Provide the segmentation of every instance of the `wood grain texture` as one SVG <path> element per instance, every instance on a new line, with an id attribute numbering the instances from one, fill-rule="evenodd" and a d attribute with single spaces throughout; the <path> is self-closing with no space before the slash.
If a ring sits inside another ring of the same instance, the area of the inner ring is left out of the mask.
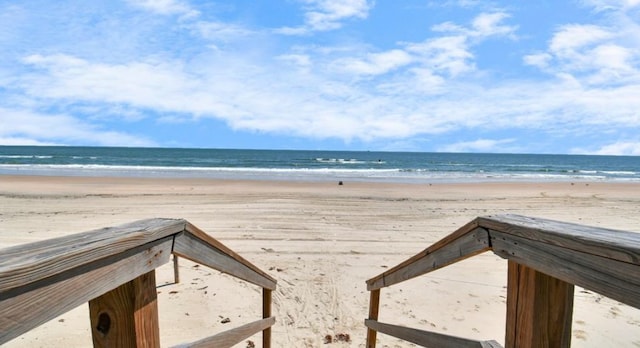
<path id="1" fill-rule="evenodd" d="M 265 276 L 264 271 L 257 272 L 247 260 L 239 259 L 226 252 L 227 247 L 220 249 L 220 242 L 213 243 L 211 237 L 202 240 L 202 235 L 195 235 L 190 232 L 185 232 L 176 236 L 173 251 L 176 255 L 207 266 L 264 288 L 274 290 L 276 286 L 276 281 L 269 276 Z"/>
<path id="2" fill-rule="evenodd" d="M 380 294 L 381 289 L 377 289 L 370 292 L 369 312 L 369 316 L 367 320 L 373 321 L 377 321 L 379 316 Z M 377 331 L 372 328 L 367 328 L 366 345 L 367 348 L 376 348 Z"/>
<path id="3" fill-rule="evenodd" d="M 185 220 L 161 219 L 150 219 L 137 221 L 127 224 L 36 242 L 3 249 L 0 264 L 0 293 L 12 289 L 31 284 L 40 280 L 57 275 L 100 259 L 119 254 L 136 247 L 174 234 L 184 230 Z"/>
<path id="4" fill-rule="evenodd" d="M 447 243 L 437 243 L 422 252 L 399 265 L 367 281 L 367 286 L 368 290 L 373 290 L 399 283 L 441 268 L 453 263 L 458 262 L 483 252 L 490 250 L 490 243 L 487 231 L 472 224 L 467 226 L 460 230 L 465 233 L 457 232 L 444 239 Z"/>
<path id="5" fill-rule="evenodd" d="M 121 347 L 125 348 L 132 347 L 148 348 L 160 347 L 160 342 L 156 285 L 155 278 L 155 271 L 151 271 L 104 294 L 90 301 L 89 306 L 92 335 L 94 347 Z"/>
<path id="6" fill-rule="evenodd" d="M 574 290 L 573 285 L 539 272 L 531 268 L 509 261 L 508 270 L 507 311 L 505 346 L 509 348 L 533 348 L 570 347 Z"/>
<path id="7" fill-rule="evenodd" d="M 267 289 L 263 289 L 263 319 L 270 318 L 272 315 L 272 290 Z M 262 338 L 263 344 L 263 348 L 271 348 L 271 328 L 269 327 L 263 330 L 263 334 Z"/>
<path id="8" fill-rule="evenodd" d="M 70 269 L 53 277 L 49 278 L 47 282 L 40 282 L 37 287 L 30 288 L 23 291 L 0 292 L 0 345 L 78 306 L 144 274 L 149 272 L 169 261 L 173 238 L 165 237 L 164 239 L 130 250 L 123 254 L 101 260 L 95 261 L 77 269 Z"/>
<path id="9" fill-rule="evenodd" d="M 495 231 L 491 231 L 494 252 L 501 257 L 511 260 L 572 284 L 580 286 L 640 309 L 640 267 L 632 264 L 548 244 Z"/>
<path id="10" fill-rule="evenodd" d="M 365 325 L 369 328 L 376 331 L 425 347 L 454 348 L 480 348 L 488 346 L 482 341 L 472 340 L 453 336 L 406 327 L 383 323 L 373 320 L 366 320 Z M 494 344 L 496 341 L 489 341 L 488 344 Z"/>
<path id="11" fill-rule="evenodd" d="M 187 222 L 185 227 L 185 231 L 189 233 L 210 245 L 214 247 L 224 254 L 228 255 L 228 256 L 249 268 L 256 273 L 275 284 L 276 280 L 267 273 L 244 258 L 229 248 L 195 226 Z"/>
<path id="12" fill-rule="evenodd" d="M 367 281 L 367 285 L 376 284 L 383 278 L 409 265 L 444 246 L 463 235 L 467 234 L 478 227 L 477 219 L 475 219 L 468 223 L 451 234 L 440 240 L 419 253 L 388 270 L 368 280 Z"/>
<path id="13" fill-rule="evenodd" d="M 275 323 L 275 317 L 270 317 L 253 322 L 218 334 L 189 344 L 182 345 L 179 347 L 200 348 L 211 348 L 209 347 L 224 348 L 231 347 L 241 342 L 249 337 L 274 325 Z"/>
<path id="14" fill-rule="evenodd" d="M 640 265 L 640 233 L 595 227 L 517 215 L 508 214 L 482 217 L 477 219 L 480 226 L 493 230 L 512 235 L 590 254 L 633 264 Z"/>
<path id="15" fill-rule="evenodd" d="M 180 282 L 179 263 L 179 259 L 177 255 L 173 255 L 173 262 L 174 278 L 174 282 L 175 284 L 179 284 Z"/>

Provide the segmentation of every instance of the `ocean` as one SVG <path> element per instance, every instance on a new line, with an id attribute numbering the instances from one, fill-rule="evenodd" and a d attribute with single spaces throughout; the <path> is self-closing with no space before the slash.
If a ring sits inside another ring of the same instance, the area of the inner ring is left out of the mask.
<path id="1" fill-rule="evenodd" d="M 640 182 L 640 156 L 600 156 L 578 155 L 448 153 L 278 150 L 148 148 L 90 147 L 34 146 L 0 146 L 0 175 L 96 176 L 183 178 L 208 178 L 254 180 L 330 181 L 398 182 L 411 183 L 443 183 L 509 181 L 536 182 L 578 181 L 621 182 Z"/>

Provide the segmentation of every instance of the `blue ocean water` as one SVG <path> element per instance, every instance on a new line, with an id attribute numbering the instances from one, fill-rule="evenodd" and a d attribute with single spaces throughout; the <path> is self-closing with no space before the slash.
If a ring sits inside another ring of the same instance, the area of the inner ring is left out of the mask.
<path id="1" fill-rule="evenodd" d="M 41 146 L 0 146 L 0 174 L 11 175 L 113 176 L 138 177 L 158 177 L 320 181 L 335 180 L 428 183 L 443 182 L 527 181 L 531 182 L 578 181 L 640 182 L 640 156 L 602 156 L 515 154 L 384 152 L 277 150 L 189 149 L 155 148 L 69 147 Z"/>

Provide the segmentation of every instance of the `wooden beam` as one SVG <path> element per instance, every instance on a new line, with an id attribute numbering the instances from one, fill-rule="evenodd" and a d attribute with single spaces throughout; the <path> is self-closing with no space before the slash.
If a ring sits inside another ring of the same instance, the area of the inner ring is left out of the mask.
<path id="1" fill-rule="evenodd" d="M 202 232 L 196 234 L 186 231 L 176 236 L 173 251 L 173 253 L 179 256 L 215 269 L 267 289 L 274 290 L 276 286 L 276 281 L 272 278 L 247 261 L 238 257 L 235 253 L 231 252 L 219 242 Z M 189 228 L 192 232 L 194 227 Z"/>
<path id="2" fill-rule="evenodd" d="M 36 242 L 3 249 L 0 261 L 0 293 L 13 289 L 28 286 L 46 278 L 53 277 L 72 269 L 81 267 L 94 261 L 123 253 L 131 249 L 177 233 L 185 229 L 185 220 L 163 219 L 148 219 L 112 227 Z"/>
<path id="3" fill-rule="evenodd" d="M 272 301 L 272 290 L 263 288 L 263 318 L 270 318 L 272 315 L 272 307 L 271 309 Z M 262 347 L 265 348 L 271 348 L 271 325 L 263 330 L 262 337 L 263 344 Z"/>
<path id="4" fill-rule="evenodd" d="M 158 313 L 155 271 L 151 271 L 106 293 L 95 299 L 89 301 L 91 327 L 94 347 L 133 347 L 148 348 L 160 347 L 160 339 L 158 321 Z"/>
<path id="5" fill-rule="evenodd" d="M 375 320 L 366 320 L 365 325 L 371 329 L 424 347 L 455 348 L 472 348 L 501 347 L 496 341 L 483 341 L 473 340 L 432 332 L 411 328 L 389 324 L 379 322 Z"/>
<path id="6" fill-rule="evenodd" d="M 186 222 L 185 231 L 198 238 L 204 241 L 217 249 L 221 252 L 229 256 L 239 262 L 243 264 L 254 272 L 267 279 L 271 281 L 275 284 L 276 280 L 270 275 L 241 256 L 217 240 L 190 223 Z"/>
<path id="7" fill-rule="evenodd" d="M 174 278 L 174 282 L 175 284 L 179 284 L 180 283 L 179 264 L 178 256 L 177 255 L 173 255 L 173 260 Z"/>
<path id="8" fill-rule="evenodd" d="M 379 313 L 380 295 L 380 289 L 376 289 L 371 291 L 370 292 L 369 315 L 368 320 L 373 321 L 377 321 Z M 367 328 L 366 347 L 369 348 L 376 348 L 377 331 L 372 328 Z"/>
<path id="9" fill-rule="evenodd" d="M 593 255 L 633 264 L 640 265 L 640 233 L 602 228 L 517 215 L 508 214 L 482 217 L 477 219 L 480 226 L 492 230 L 569 249 Z"/>
<path id="10" fill-rule="evenodd" d="M 0 307 L 2 311 L 0 318 L 0 345 L 78 306 L 144 274 L 149 272 L 169 261 L 173 238 L 169 237 L 147 244 L 108 258 L 94 261 L 77 268 L 69 269 L 55 276 L 41 281 L 34 285 L 23 287 L 0 293 Z"/>
<path id="11" fill-rule="evenodd" d="M 184 345 L 180 345 L 180 347 L 201 348 L 207 348 L 211 347 L 222 348 L 226 348 L 231 347 L 239 343 L 257 333 L 264 330 L 269 327 L 271 327 L 275 322 L 275 317 L 270 317 L 253 322 L 218 334 L 198 341 L 196 342 Z"/>
<path id="12" fill-rule="evenodd" d="M 426 249 L 422 252 L 393 268 L 367 281 L 367 286 L 368 290 L 373 290 L 399 283 L 438 269 L 486 251 L 491 249 L 489 236 L 486 230 L 475 227 L 475 224 L 469 224 L 458 231 Z"/>
<path id="13" fill-rule="evenodd" d="M 570 347 L 574 288 L 573 284 L 568 283 L 539 272 L 531 268 L 509 261 L 508 270 L 507 303 L 506 337 L 505 342 L 507 348 Z"/>
<path id="14" fill-rule="evenodd" d="M 640 309 L 640 266 L 549 244 L 542 241 L 536 241 L 492 230 L 490 231 L 494 253 L 502 257 L 534 269 L 569 283 L 583 287 L 634 307 Z"/>

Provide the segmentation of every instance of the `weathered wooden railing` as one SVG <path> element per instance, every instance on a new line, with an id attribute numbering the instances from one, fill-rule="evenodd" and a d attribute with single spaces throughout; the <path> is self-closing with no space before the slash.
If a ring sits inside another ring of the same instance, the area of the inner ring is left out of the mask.
<path id="1" fill-rule="evenodd" d="M 452 234 L 391 269 L 367 281 L 367 287 L 370 292 L 369 318 L 364 322 L 367 327 L 367 348 L 374 348 L 376 344 L 376 333 L 380 332 L 424 346 L 435 347 L 498 347 L 498 343 L 494 341 L 477 341 L 378 322 L 380 289 L 427 273 L 489 250 L 508 260 L 506 328 L 505 347 L 569 347 L 571 343 L 571 333 L 574 284 L 640 309 L 640 233 L 612 230 L 513 215 L 478 217 Z"/>
<path id="2" fill-rule="evenodd" d="M 94 346 L 107 347 L 159 347 L 158 315 L 155 268 L 170 261 L 170 255 L 179 256 L 207 266 L 261 287 L 263 291 L 263 319 L 239 327 L 186 345 L 196 347 L 229 347 L 261 331 L 264 347 L 270 347 L 271 337 L 270 329 L 276 320 L 271 314 L 271 293 L 276 287 L 276 280 L 216 240 L 184 220 L 164 219 L 149 219 L 118 226 L 8 248 L 0 251 L 0 345 L 88 301 Z"/>

